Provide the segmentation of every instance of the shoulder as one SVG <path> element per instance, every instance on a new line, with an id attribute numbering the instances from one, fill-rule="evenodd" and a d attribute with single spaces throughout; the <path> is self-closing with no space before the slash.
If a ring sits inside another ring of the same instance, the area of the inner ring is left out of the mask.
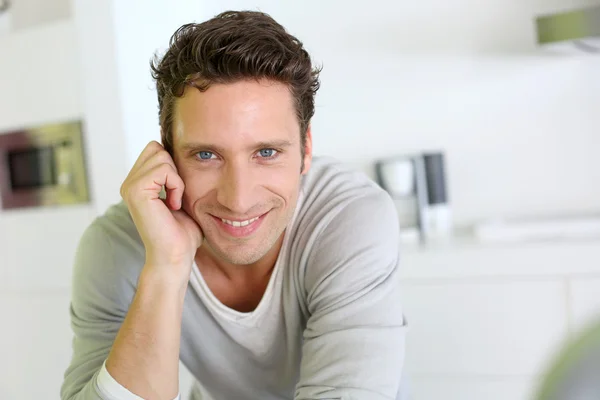
<path id="1" fill-rule="evenodd" d="M 85 231 L 80 242 L 80 250 L 88 250 L 94 253 L 102 252 L 110 249 L 112 255 L 120 257 L 138 257 L 143 254 L 144 248 L 139 234 L 126 205 L 123 201 L 108 208 L 104 214 L 96 218 Z"/>
<path id="2" fill-rule="evenodd" d="M 106 212 L 95 220 L 89 228 L 104 231 L 109 238 L 113 248 L 117 252 L 119 256 L 128 257 L 138 257 L 144 254 L 144 248 L 143 243 L 135 225 L 125 202 L 122 201 L 108 208 Z"/>
<path id="3" fill-rule="evenodd" d="M 331 158 L 317 158 L 309 172 L 304 178 L 302 184 L 297 215 L 294 228 L 301 234 L 309 235 L 314 239 L 326 232 L 332 233 L 338 231 L 349 235 L 348 229 L 363 231 L 353 233 L 367 236 L 375 231 L 385 231 L 389 234 L 399 235 L 399 223 L 396 208 L 389 194 L 362 172 L 352 168 Z"/>
<path id="4" fill-rule="evenodd" d="M 133 221 L 125 204 L 121 202 L 112 206 L 102 215 L 96 218 L 85 230 L 78 244 L 75 256 L 73 272 L 73 293 L 74 307 L 78 304 L 99 303 L 128 306 L 134 293 L 144 260 L 144 247 Z"/>
<path id="5" fill-rule="evenodd" d="M 376 183 L 360 171 L 331 157 L 314 157 L 310 171 L 303 178 L 301 189 L 301 194 L 309 203 L 313 200 L 324 202 L 329 202 L 333 200 L 342 200 L 354 197 L 360 194 L 379 192 L 383 191 Z"/>
<path id="6" fill-rule="evenodd" d="M 294 228 L 296 233 L 294 240 L 296 246 L 303 254 L 298 266 L 301 279 L 307 292 L 326 277 L 336 273 L 356 273 L 358 277 L 366 274 L 387 275 L 397 268 L 400 242 L 399 233 L 399 221 L 395 205 L 389 194 L 363 173 L 330 159 L 321 159 L 315 164 L 316 168 L 307 174 L 302 191 L 300 208 Z"/>

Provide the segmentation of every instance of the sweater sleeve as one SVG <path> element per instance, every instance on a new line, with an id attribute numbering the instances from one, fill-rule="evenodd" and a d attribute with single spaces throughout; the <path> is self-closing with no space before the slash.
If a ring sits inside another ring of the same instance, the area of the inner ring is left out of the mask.
<path id="1" fill-rule="evenodd" d="M 104 362 L 108 356 L 114 340 L 125 317 L 134 294 L 135 279 L 130 272 L 125 271 L 125 265 L 115 265 L 115 256 L 110 236 L 104 227 L 96 220 L 85 231 L 80 241 L 76 252 L 73 272 L 72 291 L 70 310 L 71 327 L 74 334 L 72 342 L 72 359 L 64 375 L 61 391 L 61 400 L 118 400 L 103 393 L 98 386 L 98 377 Z"/>
<path id="2" fill-rule="evenodd" d="M 399 232 L 397 212 L 389 196 L 383 191 L 353 200 L 333 217 L 315 241 L 307 262 L 305 277 L 305 285 L 309 315 L 303 338 L 302 358 L 299 382 L 296 387 L 295 400 L 318 399 L 376 400 L 395 399 L 399 392 L 404 359 L 405 334 L 406 326 L 401 307 L 398 272 L 399 264 Z"/>

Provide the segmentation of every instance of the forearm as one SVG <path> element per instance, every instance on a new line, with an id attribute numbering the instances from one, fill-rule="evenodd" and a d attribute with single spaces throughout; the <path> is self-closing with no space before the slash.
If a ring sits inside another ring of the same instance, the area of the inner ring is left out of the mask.
<path id="1" fill-rule="evenodd" d="M 178 377 L 181 323 L 183 304 L 186 287 L 170 282 L 155 274 L 142 272 L 137 291 L 129 310 L 116 338 L 106 363 L 107 370 L 116 381 L 133 393 L 146 399 L 172 399 L 178 395 Z"/>

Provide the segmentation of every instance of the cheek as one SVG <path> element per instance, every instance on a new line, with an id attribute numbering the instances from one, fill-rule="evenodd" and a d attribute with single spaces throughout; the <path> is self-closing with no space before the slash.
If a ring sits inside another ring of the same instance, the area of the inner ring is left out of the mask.
<path id="1" fill-rule="evenodd" d="M 218 177 L 217 174 L 211 171 L 201 171 L 195 170 L 183 169 L 179 171 L 179 173 L 185 185 L 184 194 L 184 202 L 192 204 L 200 198 L 205 196 L 215 188 L 218 181 Z"/>
<path id="2" fill-rule="evenodd" d="M 264 186 L 277 195 L 284 198 L 288 201 L 291 197 L 295 196 L 298 191 L 300 178 L 300 174 L 298 170 L 287 169 L 287 170 L 269 174 L 268 179 L 264 181 Z"/>

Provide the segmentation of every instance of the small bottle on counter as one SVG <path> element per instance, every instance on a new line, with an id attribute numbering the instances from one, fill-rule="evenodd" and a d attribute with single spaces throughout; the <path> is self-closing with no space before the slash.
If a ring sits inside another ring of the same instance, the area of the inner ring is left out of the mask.
<path id="1" fill-rule="evenodd" d="M 447 239 L 451 237 L 453 225 L 451 209 L 448 199 L 444 154 L 439 153 L 427 153 L 423 154 L 425 170 L 425 175 L 427 187 L 427 202 L 422 211 L 422 216 L 423 220 L 422 227 L 426 240 Z"/>

